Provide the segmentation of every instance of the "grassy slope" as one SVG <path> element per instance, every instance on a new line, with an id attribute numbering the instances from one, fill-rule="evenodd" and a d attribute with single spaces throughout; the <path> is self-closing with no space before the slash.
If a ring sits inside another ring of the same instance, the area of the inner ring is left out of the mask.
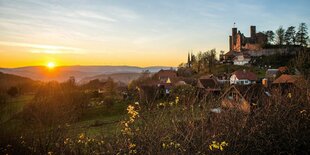
<path id="1" fill-rule="evenodd" d="M 120 121 L 126 117 L 126 110 L 127 104 L 123 103 L 117 103 L 108 108 L 104 106 L 100 106 L 96 107 L 88 108 L 84 111 L 82 116 L 80 120 L 75 123 L 70 125 L 69 131 L 72 136 L 76 135 L 80 133 L 86 133 L 90 136 L 96 136 L 102 133 L 102 135 L 109 136 L 115 133 L 119 133 L 120 130 L 118 126 Z M 21 117 L 13 117 L 18 115 L 22 110 L 24 105 L 31 101 L 34 95 L 25 95 L 12 99 L 5 107 L 0 109 L 1 126 L 0 128 L 1 132 L 14 134 L 24 130 L 26 127 Z"/>
<path id="2" fill-rule="evenodd" d="M 79 122 L 72 124 L 71 128 L 72 130 L 72 134 L 77 134 L 82 132 L 86 132 L 88 136 L 96 136 L 100 134 L 101 133 L 106 136 L 108 136 L 119 133 L 120 132 L 120 128 L 118 126 L 121 120 L 123 120 L 126 116 L 126 110 L 127 104 L 123 103 L 117 103 L 115 104 L 109 108 L 102 106 L 95 107 L 85 110 Z"/>
<path id="3" fill-rule="evenodd" d="M 230 65 L 219 64 L 221 65 L 217 65 L 215 71 L 216 73 L 214 74 L 225 73 L 223 72 L 230 73 L 231 73 L 238 70 L 242 70 L 244 69 L 254 72 L 258 77 L 259 78 L 263 78 L 265 76 L 265 72 L 267 72 L 263 69 L 261 69 L 259 68 L 254 66 L 250 67 L 246 66 Z"/>
<path id="4" fill-rule="evenodd" d="M 0 109 L 0 123 L 1 123 L 5 122 L 9 120 L 17 114 L 21 112 L 23 109 L 24 105 L 31 101 L 33 99 L 34 95 L 30 94 L 26 94 L 28 95 L 22 95 L 14 98 L 10 98 L 7 104 L 3 106 L 4 107 Z"/>

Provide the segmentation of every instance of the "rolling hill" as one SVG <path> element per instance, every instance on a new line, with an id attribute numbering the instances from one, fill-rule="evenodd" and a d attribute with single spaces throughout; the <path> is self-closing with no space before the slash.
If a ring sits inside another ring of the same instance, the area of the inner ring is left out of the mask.
<path id="1" fill-rule="evenodd" d="M 112 74 L 103 74 L 90 77 L 88 77 L 84 78 L 79 81 L 79 84 L 83 84 L 87 83 L 92 80 L 98 79 L 101 80 L 105 80 L 109 78 L 109 77 L 113 79 L 115 82 L 119 82 L 123 83 L 128 84 L 132 81 L 137 79 L 143 74 L 139 73 L 116 73 Z"/>
<path id="2" fill-rule="evenodd" d="M 85 78 L 90 77 L 97 76 L 95 75 L 101 76 L 110 74 L 125 73 L 140 73 L 143 71 L 148 70 L 151 72 L 157 72 L 161 69 L 168 69 L 172 67 L 162 66 L 147 67 L 125 66 L 63 66 L 57 67 L 51 70 L 43 66 L 28 66 L 30 67 L 10 68 L 0 68 L 0 72 L 21 76 L 29 78 L 36 80 L 47 81 L 51 81 L 53 80 L 61 82 L 66 80 L 70 78 L 72 76 L 74 76 L 77 81 L 79 81 Z M 124 75 L 122 75 L 124 80 Z"/>
<path id="3" fill-rule="evenodd" d="M 31 91 L 31 90 L 37 83 L 37 82 L 29 78 L 19 76 L 15 75 L 8 74 L 0 72 L 0 91 L 5 91 L 11 87 L 19 87 L 19 89 L 23 89 L 20 91 Z"/>

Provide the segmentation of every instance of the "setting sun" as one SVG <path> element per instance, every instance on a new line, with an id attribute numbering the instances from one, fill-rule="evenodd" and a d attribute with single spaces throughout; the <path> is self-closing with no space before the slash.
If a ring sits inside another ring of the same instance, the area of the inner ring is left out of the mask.
<path id="1" fill-rule="evenodd" d="M 47 67 L 50 69 L 56 68 L 54 67 L 56 66 L 54 62 L 48 62 Z"/>

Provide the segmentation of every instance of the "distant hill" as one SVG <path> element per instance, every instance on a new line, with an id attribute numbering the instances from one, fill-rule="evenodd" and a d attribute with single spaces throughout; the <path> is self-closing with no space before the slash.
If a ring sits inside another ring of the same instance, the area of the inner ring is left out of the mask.
<path id="1" fill-rule="evenodd" d="M 79 84 L 83 84 L 87 83 L 92 80 L 98 79 L 103 81 L 104 80 L 108 79 L 109 77 L 113 79 L 116 82 L 121 82 L 127 84 L 128 84 L 132 81 L 137 79 L 143 74 L 141 73 L 116 73 L 112 74 L 103 74 L 90 77 L 83 78 L 83 79 L 79 81 Z"/>
<path id="2" fill-rule="evenodd" d="M 9 68 L 0 68 L 0 72 L 17 75 L 30 78 L 35 80 L 48 81 L 55 80 L 61 82 L 66 80 L 73 76 L 75 77 L 77 81 L 79 81 L 85 78 L 94 76 L 99 75 L 103 75 L 121 73 L 140 73 L 143 71 L 148 70 L 151 72 L 157 72 L 161 69 L 169 69 L 172 67 L 162 66 L 143 67 L 129 66 L 63 66 L 57 67 L 52 70 L 50 70 L 43 66 L 29 66 L 31 67 Z"/>
<path id="3" fill-rule="evenodd" d="M 32 79 L 15 75 L 8 74 L 0 72 L 0 91 L 5 91 L 9 89 L 11 87 L 17 87 L 23 91 L 31 91 L 33 87 L 37 84 L 37 82 L 32 80 Z"/>

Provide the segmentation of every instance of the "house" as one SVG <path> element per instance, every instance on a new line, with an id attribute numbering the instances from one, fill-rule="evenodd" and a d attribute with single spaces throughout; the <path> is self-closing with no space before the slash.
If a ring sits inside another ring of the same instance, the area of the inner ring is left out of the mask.
<path id="1" fill-rule="evenodd" d="M 296 83 L 299 81 L 303 80 L 301 76 L 297 75 L 293 75 L 283 74 L 275 80 L 273 82 L 273 84 L 272 82 L 273 87 L 281 87 L 282 90 L 288 89 L 294 87 L 292 86 L 296 86 Z"/>
<path id="2" fill-rule="evenodd" d="M 288 67 L 284 66 L 282 66 L 278 68 L 279 72 L 283 74 L 288 72 Z"/>
<path id="3" fill-rule="evenodd" d="M 173 87 L 175 83 L 179 81 L 177 77 L 176 71 L 171 69 L 172 70 L 161 70 L 157 73 L 155 75 L 156 79 L 157 77 L 159 81 L 157 85 L 159 88 L 164 90 L 165 94 L 170 94 L 170 91 L 172 87 Z"/>
<path id="4" fill-rule="evenodd" d="M 273 82 L 273 84 L 293 84 L 297 82 L 297 81 L 301 79 L 301 76 L 297 75 L 292 75 L 284 74 L 282 75 Z"/>
<path id="5" fill-rule="evenodd" d="M 235 51 L 234 51 L 230 51 L 224 54 L 221 54 L 220 57 L 221 62 L 224 63 L 229 64 L 233 64 L 233 60 L 235 57 L 236 56 L 240 53 Z"/>
<path id="6" fill-rule="evenodd" d="M 165 83 L 169 78 L 170 80 L 177 77 L 177 74 L 175 70 L 162 70 L 164 69 L 161 70 L 157 73 L 154 75 L 157 76 L 160 81 L 160 82 L 164 82 Z"/>
<path id="7" fill-rule="evenodd" d="M 279 69 L 269 69 L 266 71 L 265 78 L 268 79 L 270 81 L 274 81 L 279 74 L 280 74 Z"/>
<path id="8" fill-rule="evenodd" d="M 220 98 L 221 103 L 221 107 L 224 109 L 236 109 L 243 112 L 248 113 L 250 112 L 251 108 L 254 108 L 262 105 L 272 96 L 269 89 L 258 84 L 253 84 L 255 85 L 247 85 L 249 86 L 241 85 L 233 85 L 225 91 L 225 92 Z"/>
<path id="9" fill-rule="evenodd" d="M 236 109 L 240 111 L 242 111 L 246 113 L 250 113 L 250 105 L 248 101 L 247 101 L 236 87 L 236 86 L 232 85 L 220 98 L 221 102 L 221 107 L 224 109 Z"/>
<path id="10" fill-rule="evenodd" d="M 230 78 L 230 84 L 245 85 L 249 85 L 255 83 L 256 83 L 257 77 L 255 73 L 249 71 L 243 70 L 240 70 L 233 72 Z"/>
<path id="11" fill-rule="evenodd" d="M 304 87 L 306 86 L 302 84 L 306 82 L 302 77 L 303 76 L 295 75 L 282 74 L 281 76 L 274 81 L 273 80 L 272 87 L 273 89 L 279 91 L 282 95 L 287 96 L 287 95 L 292 96 L 293 91 L 296 94 L 301 95 L 307 91 L 307 88 Z"/>
<path id="12" fill-rule="evenodd" d="M 218 81 L 215 77 L 211 76 L 204 76 L 200 78 L 199 78 L 197 82 L 197 87 L 202 91 L 204 95 L 211 94 L 215 95 L 219 95 L 221 90 L 220 85 Z"/>
<path id="13" fill-rule="evenodd" d="M 233 64 L 236 65 L 244 65 L 249 64 L 249 63 L 251 59 L 251 58 L 248 54 L 244 53 L 240 53 L 236 55 L 233 59 Z"/>

